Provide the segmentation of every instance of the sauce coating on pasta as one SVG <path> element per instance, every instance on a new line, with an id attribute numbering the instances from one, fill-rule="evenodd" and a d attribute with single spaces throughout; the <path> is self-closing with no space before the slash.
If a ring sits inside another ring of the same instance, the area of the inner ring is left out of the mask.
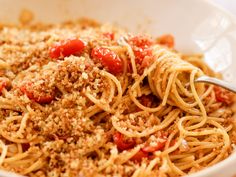
<path id="1" fill-rule="evenodd" d="M 0 83 L 0 168 L 28 176 L 125 176 L 156 176 L 160 177 L 177 176 L 183 176 L 213 165 L 228 157 L 232 152 L 235 141 L 235 113 L 232 107 L 235 95 L 221 88 L 200 83 L 194 83 L 195 78 L 204 74 L 218 77 L 217 73 L 213 72 L 204 62 L 201 55 L 185 55 L 174 50 L 174 37 L 169 34 L 160 36 L 155 39 L 145 34 L 131 34 L 115 26 L 98 24 L 90 21 L 80 21 L 47 26 L 26 26 L 22 27 L 4 26 L 0 29 L 0 58 L 1 62 Z"/>

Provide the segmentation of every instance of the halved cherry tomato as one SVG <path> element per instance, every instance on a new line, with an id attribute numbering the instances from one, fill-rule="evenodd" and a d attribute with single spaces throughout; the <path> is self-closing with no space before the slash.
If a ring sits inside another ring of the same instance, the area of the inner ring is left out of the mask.
<path id="1" fill-rule="evenodd" d="M 225 103 L 227 104 L 231 104 L 233 101 L 233 93 L 232 93 L 229 91 L 220 87 L 216 86 L 214 88 L 216 100 L 219 102 Z"/>
<path id="2" fill-rule="evenodd" d="M 163 149 L 167 140 L 167 133 L 164 132 L 160 132 L 160 139 L 161 140 L 157 141 L 156 145 L 153 146 L 149 144 L 150 145 L 147 145 L 140 149 L 131 159 L 131 160 L 139 162 L 143 159 L 141 158 L 149 158 L 149 159 L 153 157 L 153 152 L 160 150 L 164 150 Z"/>
<path id="3" fill-rule="evenodd" d="M 25 94 L 26 94 L 29 99 L 33 100 L 38 103 L 42 104 L 46 104 L 51 102 L 54 98 L 54 94 L 50 94 L 42 93 L 39 95 L 37 95 L 34 91 L 32 87 L 34 85 L 30 82 L 27 83 L 21 87 L 20 88 L 21 91 Z"/>
<path id="4" fill-rule="evenodd" d="M 103 33 L 103 36 L 111 40 L 114 40 L 114 33 L 110 32 L 105 32 L 107 33 Z"/>
<path id="5" fill-rule="evenodd" d="M 152 56 L 152 51 L 151 47 L 154 43 L 155 42 L 146 36 L 142 36 L 140 35 L 138 36 L 130 37 L 128 41 L 130 45 L 131 45 L 135 55 L 135 59 L 136 63 L 142 65 L 140 66 L 144 68 L 150 65 Z"/>
<path id="6" fill-rule="evenodd" d="M 50 57 L 53 58 L 59 59 L 62 58 L 72 55 L 81 55 L 85 47 L 85 45 L 83 41 L 79 39 L 75 38 L 72 38 L 68 39 L 61 41 L 60 42 L 55 44 L 50 48 L 49 53 Z"/>
<path id="7" fill-rule="evenodd" d="M 159 150 L 163 150 L 163 149 L 165 146 L 166 141 L 160 142 L 162 141 L 157 141 L 159 142 L 155 142 L 155 145 L 150 145 L 150 144 L 146 146 L 143 148 L 141 149 L 145 152 L 154 152 Z"/>
<path id="8" fill-rule="evenodd" d="M 139 162 L 143 159 L 141 158 L 148 158 L 148 153 L 143 151 L 142 149 L 138 151 L 130 160 L 134 161 Z"/>
<path id="9" fill-rule="evenodd" d="M 169 147 L 171 147 L 175 145 L 177 141 L 175 140 L 177 139 L 172 139 L 170 142 Z"/>
<path id="10" fill-rule="evenodd" d="M 145 152 L 154 152 L 159 150 L 163 150 L 163 149 L 165 146 L 165 144 L 167 140 L 167 134 L 163 132 L 160 132 L 160 136 L 155 143 L 154 141 L 153 144 L 148 144 L 144 147 L 141 149 Z"/>
<path id="11" fill-rule="evenodd" d="M 157 38 L 157 43 L 168 47 L 171 48 L 175 47 L 174 46 L 175 41 L 174 43 L 174 37 L 170 34 L 166 34 L 164 35 L 163 35 Z"/>
<path id="12" fill-rule="evenodd" d="M 129 43 L 133 46 L 135 46 L 141 48 L 148 48 L 154 44 L 154 41 L 147 37 L 148 36 L 141 35 L 137 35 L 139 36 L 134 36 L 130 38 L 129 39 Z"/>
<path id="13" fill-rule="evenodd" d="M 9 79 L 5 78 L 0 78 L 0 93 L 2 93 L 3 89 L 7 87 L 10 83 Z"/>
<path id="14" fill-rule="evenodd" d="M 22 149 L 24 153 L 26 151 L 30 148 L 30 144 L 28 143 L 24 143 L 20 145 L 22 145 Z"/>
<path id="15" fill-rule="evenodd" d="M 153 101 L 153 97 L 150 95 L 143 95 L 143 97 L 142 95 L 140 99 L 141 101 L 140 100 L 141 104 L 147 107 L 151 107 Z"/>
<path id="16" fill-rule="evenodd" d="M 154 57 L 152 57 L 152 54 L 149 54 L 148 56 L 144 58 L 141 64 L 141 68 L 145 69 L 147 67 L 152 63 L 154 62 Z"/>
<path id="17" fill-rule="evenodd" d="M 124 135 L 118 132 L 117 132 L 113 135 L 113 139 L 115 143 L 116 144 L 118 149 L 121 151 L 129 149 L 134 147 L 136 143 L 135 142 L 133 139 L 126 140 L 124 139 Z"/>
<path id="18" fill-rule="evenodd" d="M 150 62 L 149 64 L 149 61 L 146 61 L 146 57 L 147 58 L 149 59 L 152 55 L 152 50 L 149 48 L 136 48 L 135 50 L 134 48 L 134 52 L 136 59 L 135 58 L 136 62 L 137 63 L 143 66 L 143 67 L 145 66 L 149 66 Z"/>
<path id="19" fill-rule="evenodd" d="M 93 48 L 91 54 L 92 58 L 99 61 L 108 71 L 114 74 L 118 74 L 122 72 L 123 70 L 123 63 L 121 59 L 119 57 L 115 52 L 109 49 L 102 47 L 95 47 L 97 48 Z"/>
<path id="20" fill-rule="evenodd" d="M 151 107 L 153 101 L 153 97 L 150 95 L 143 95 L 138 99 L 140 99 L 140 103 L 144 106 L 147 107 Z M 137 111 L 141 111 L 142 109 L 141 110 L 138 106 L 136 110 Z"/>

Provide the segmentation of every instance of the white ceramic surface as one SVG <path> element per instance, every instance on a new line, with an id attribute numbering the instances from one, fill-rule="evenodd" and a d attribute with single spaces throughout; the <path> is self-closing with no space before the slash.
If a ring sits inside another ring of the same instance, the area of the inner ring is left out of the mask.
<path id="1" fill-rule="evenodd" d="M 147 32 L 156 36 L 165 33 L 172 33 L 176 38 L 176 48 L 182 52 L 193 53 L 199 52 L 204 54 L 206 62 L 216 71 L 222 72 L 225 79 L 229 81 L 236 86 L 236 21 L 233 16 L 229 14 L 219 7 L 206 0 L 0 0 L 0 22 L 12 23 L 16 23 L 19 15 L 22 9 L 27 9 L 33 11 L 35 16 L 35 21 L 48 22 L 56 23 L 62 21 L 76 19 L 80 17 L 88 17 L 103 22 L 115 23 L 132 31 Z M 194 177 L 233 177 L 236 173 L 236 153 L 225 160 L 212 167 L 211 167 L 189 176 Z M 0 176 L 6 176 L 6 174 L 0 174 Z"/>

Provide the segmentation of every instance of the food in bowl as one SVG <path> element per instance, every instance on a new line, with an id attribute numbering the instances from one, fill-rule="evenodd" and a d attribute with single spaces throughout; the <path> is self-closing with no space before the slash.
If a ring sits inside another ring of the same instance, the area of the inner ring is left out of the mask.
<path id="1" fill-rule="evenodd" d="M 70 22 L 56 25 L 2 26 L 0 33 L 0 65 L 1 69 L 0 88 L 0 113 L 1 117 L 0 132 L 1 155 L 0 159 L 1 169 L 29 176 L 149 176 L 156 175 L 161 177 L 168 176 L 182 176 L 193 173 L 215 164 L 226 158 L 232 153 L 235 140 L 235 122 L 233 118 L 234 112 L 231 106 L 234 101 L 234 95 L 228 91 L 216 86 L 193 82 L 195 78 L 204 74 L 215 77 L 221 77 L 205 64 L 201 55 L 186 55 L 174 50 L 174 39 L 172 35 L 164 35 L 155 39 L 147 35 L 131 34 L 124 30 L 112 25 L 100 24 L 87 20 L 77 22 Z"/>

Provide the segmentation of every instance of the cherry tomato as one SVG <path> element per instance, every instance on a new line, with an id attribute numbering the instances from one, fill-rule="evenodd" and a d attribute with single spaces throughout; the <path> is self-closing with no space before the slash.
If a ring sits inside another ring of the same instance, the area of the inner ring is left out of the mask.
<path id="1" fill-rule="evenodd" d="M 131 45 L 135 55 L 135 59 L 136 63 L 142 65 L 143 68 L 149 66 L 150 62 L 149 63 L 150 58 L 152 58 L 152 51 L 151 46 L 155 43 L 151 39 L 146 36 L 142 36 L 140 35 L 138 36 L 130 37 L 128 41 L 130 45 Z M 148 61 L 146 61 L 147 59 Z"/>
<path id="2" fill-rule="evenodd" d="M 155 142 L 155 145 L 154 146 L 149 144 L 150 145 L 148 145 L 141 149 L 145 152 L 154 152 L 159 150 L 163 150 L 163 149 L 165 145 L 165 141 L 163 142 Z"/>
<path id="3" fill-rule="evenodd" d="M 149 38 L 147 36 L 137 35 L 139 36 L 134 36 L 130 38 L 129 39 L 129 43 L 133 46 L 134 46 L 141 48 L 148 48 L 154 44 L 154 41 L 153 41 Z"/>
<path id="4" fill-rule="evenodd" d="M 50 48 L 49 53 L 50 57 L 53 58 L 59 59 L 62 58 L 72 55 L 81 55 L 85 47 L 85 45 L 83 41 L 79 39 L 75 38 L 72 38 L 68 39 L 61 41 L 60 42 L 55 44 Z"/>
<path id="5" fill-rule="evenodd" d="M 141 158 L 148 158 L 148 153 L 143 151 L 144 150 L 139 150 L 130 160 L 134 161 L 139 162 L 143 159 Z"/>
<path id="6" fill-rule="evenodd" d="M 27 151 L 30 147 L 30 144 L 28 143 L 23 143 L 22 146 L 23 152 Z"/>
<path id="7" fill-rule="evenodd" d="M 141 64 L 141 68 L 145 68 L 149 66 L 150 64 L 154 62 L 154 57 L 152 57 L 152 54 L 149 54 L 148 56 L 143 59 Z"/>
<path id="8" fill-rule="evenodd" d="M 5 78 L 0 78 L 0 93 L 2 93 L 3 89 L 7 87 L 10 83 L 9 79 Z"/>
<path id="9" fill-rule="evenodd" d="M 111 40 L 114 40 L 114 33 L 108 32 L 104 33 L 103 32 L 103 36 Z"/>
<path id="10" fill-rule="evenodd" d="M 177 141 L 174 139 L 172 141 L 171 139 L 169 146 L 171 147 L 175 145 Z"/>
<path id="11" fill-rule="evenodd" d="M 134 51 L 134 52 L 136 59 L 135 59 L 138 64 L 142 65 L 142 67 L 147 67 L 145 66 L 150 64 L 147 60 L 146 62 L 147 57 L 148 59 L 151 58 L 152 54 L 152 50 L 150 48 L 144 49 L 146 48 L 142 49 L 144 48 L 136 48 Z"/>
<path id="12" fill-rule="evenodd" d="M 143 106 L 147 107 L 151 107 L 153 101 L 153 97 L 150 95 L 144 95 L 140 97 L 140 102 Z M 142 111 L 142 108 L 141 110 L 138 106 L 136 110 L 137 111 Z"/>
<path id="13" fill-rule="evenodd" d="M 152 144 L 148 144 L 144 147 L 141 149 L 145 152 L 154 152 L 159 150 L 163 150 L 163 149 L 165 146 L 166 140 L 167 142 L 167 137 L 166 133 L 162 132 L 160 132 L 160 136 L 157 140 L 157 141 Z"/>
<path id="14" fill-rule="evenodd" d="M 117 132 L 113 135 L 113 139 L 115 143 L 116 144 L 118 149 L 121 151 L 129 149 L 134 147 L 136 143 L 135 142 L 133 139 L 125 140 L 123 134 L 122 134 L 118 132 Z"/>
<path id="15" fill-rule="evenodd" d="M 140 99 L 141 101 L 140 100 L 141 104 L 147 107 L 151 107 L 153 101 L 153 97 L 150 95 L 143 95 L 143 97 L 142 95 Z"/>
<path id="16" fill-rule="evenodd" d="M 26 94 L 29 99 L 33 100 L 38 103 L 42 104 L 46 104 L 51 102 L 54 98 L 54 95 L 53 94 L 49 95 L 51 94 L 41 93 L 40 95 L 36 95 L 32 87 L 34 85 L 30 82 L 27 83 L 21 87 L 20 88 L 21 91 L 25 94 Z"/>
<path id="17" fill-rule="evenodd" d="M 113 74 L 118 74 L 122 72 L 123 70 L 123 63 L 122 61 L 117 54 L 109 49 L 101 47 L 95 47 L 97 48 L 93 48 L 91 54 L 92 58 L 99 61 L 107 70 Z"/>
<path id="18" fill-rule="evenodd" d="M 233 101 L 233 94 L 229 91 L 220 87 L 216 86 L 214 88 L 216 100 L 219 102 L 225 103 L 227 104 L 231 104 Z"/>
<path id="19" fill-rule="evenodd" d="M 168 34 L 165 35 L 163 35 L 158 38 L 157 39 L 157 43 L 168 47 L 169 48 L 173 48 L 174 46 L 175 41 L 174 43 L 174 37 L 172 35 Z"/>

